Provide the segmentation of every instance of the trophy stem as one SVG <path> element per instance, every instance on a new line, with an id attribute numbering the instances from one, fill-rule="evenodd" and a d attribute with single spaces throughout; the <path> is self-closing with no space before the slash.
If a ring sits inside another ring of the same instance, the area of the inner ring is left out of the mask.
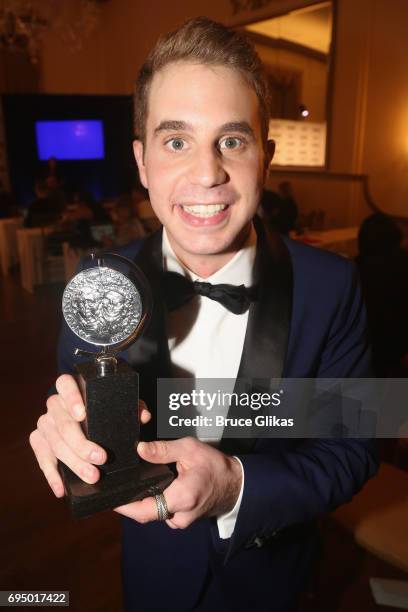
<path id="1" fill-rule="evenodd" d="M 106 376 L 109 374 L 115 373 L 117 368 L 117 359 L 112 355 L 105 353 L 103 353 L 95 359 L 95 363 L 98 371 L 99 376 Z"/>

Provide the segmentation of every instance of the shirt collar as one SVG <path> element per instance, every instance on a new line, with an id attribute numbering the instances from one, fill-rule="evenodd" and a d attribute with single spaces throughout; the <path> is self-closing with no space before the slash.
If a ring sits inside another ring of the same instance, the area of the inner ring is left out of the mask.
<path id="1" fill-rule="evenodd" d="M 176 272 L 188 277 L 193 281 L 197 280 L 207 282 L 214 284 L 224 283 L 236 285 L 244 284 L 250 287 L 253 283 L 253 273 L 256 249 L 257 236 L 252 223 L 247 240 L 241 249 L 235 254 L 233 258 L 229 261 L 220 269 L 212 275 L 204 279 L 199 277 L 183 265 L 177 257 L 170 244 L 165 228 L 163 227 L 162 249 L 163 257 L 163 269 L 169 271 Z"/>

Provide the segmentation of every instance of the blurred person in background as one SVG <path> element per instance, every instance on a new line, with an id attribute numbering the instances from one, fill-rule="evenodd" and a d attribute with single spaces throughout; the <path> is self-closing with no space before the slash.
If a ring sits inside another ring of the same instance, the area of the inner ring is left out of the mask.
<path id="1" fill-rule="evenodd" d="M 137 217 L 141 222 L 145 230 L 148 234 L 158 230 L 161 224 L 154 212 L 149 199 L 147 190 L 142 187 L 136 187 L 132 193 L 133 209 Z"/>
<path id="2" fill-rule="evenodd" d="M 118 246 L 122 246 L 136 239 L 142 238 L 147 234 L 140 220 L 137 216 L 133 202 L 132 195 L 128 194 L 123 194 L 118 200 L 113 212 L 115 232 L 115 244 Z"/>
<path id="3" fill-rule="evenodd" d="M 65 182 L 57 158 L 51 157 L 47 160 L 45 169 L 40 172 L 39 178 L 44 181 L 46 187 L 48 192 L 48 198 L 60 208 L 64 207 L 67 201 L 67 195 L 64 184 Z"/>
<path id="4" fill-rule="evenodd" d="M 35 183 L 35 192 L 36 198 L 34 202 L 29 206 L 27 215 L 25 221 L 25 227 L 29 228 L 38 227 L 42 227 L 54 225 L 60 221 L 62 212 L 62 209 L 59 203 L 54 199 L 49 197 L 49 192 L 46 183 L 43 179 L 37 179 Z"/>
<path id="5" fill-rule="evenodd" d="M 63 188 L 64 180 L 60 166 L 56 157 L 52 156 L 47 160 L 45 169 L 41 172 L 41 176 L 49 187 L 54 189 L 59 188 Z"/>
<path id="6" fill-rule="evenodd" d="M 94 220 L 93 203 L 92 196 L 86 192 L 82 191 L 74 191 L 67 204 L 64 210 L 63 217 L 64 225 L 73 224 L 80 220 L 86 220 L 90 222 Z"/>
<path id="7" fill-rule="evenodd" d="M 86 220 L 95 225 L 112 224 L 112 219 L 109 213 L 105 210 L 101 204 L 94 199 L 91 193 L 85 190 L 78 190 L 73 192 L 64 210 L 64 221 L 73 222 L 80 220 Z"/>
<path id="8" fill-rule="evenodd" d="M 14 196 L 10 191 L 6 190 L 1 180 L 0 183 L 0 219 L 8 218 L 13 217 L 18 215 L 18 208 L 16 200 Z"/>
<path id="9" fill-rule="evenodd" d="M 408 252 L 401 247 L 403 235 L 397 224 L 390 216 L 380 213 L 375 213 L 366 218 L 362 223 L 359 231 L 358 240 L 359 253 L 355 261 L 359 271 L 362 289 L 366 301 L 369 327 L 373 348 L 373 362 L 375 373 L 379 377 L 408 375 L 407 361 L 408 353 Z"/>
<path id="10" fill-rule="evenodd" d="M 113 242 L 111 238 L 112 223 L 112 219 L 110 215 L 102 206 L 99 202 L 96 202 L 92 195 L 86 190 L 75 190 L 64 209 L 59 234 L 54 236 L 55 240 L 59 240 L 61 242 L 68 241 L 72 247 L 77 248 L 85 249 L 104 246 L 108 247 L 112 246 Z M 96 225 L 107 229 L 98 231 L 96 237 L 93 229 Z"/>
<path id="11" fill-rule="evenodd" d="M 290 182 L 286 181 L 280 183 L 278 187 L 278 193 L 270 190 L 264 190 L 261 202 L 262 217 L 264 218 L 265 222 L 282 234 L 287 235 L 290 231 L 295 229 L 298 213 L 298 208 L 295 200 Z"/>

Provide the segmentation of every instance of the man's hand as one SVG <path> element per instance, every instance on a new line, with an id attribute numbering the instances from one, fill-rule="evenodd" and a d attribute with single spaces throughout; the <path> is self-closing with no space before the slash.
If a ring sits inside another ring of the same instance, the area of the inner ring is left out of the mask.
<path id="1" fill-rule="evenodd" d="M 232 510 L 240 493 L 242 476 L 241 467 L 237 460 L 194 438 L 187 437 L 172 441 L 140 442 L 137 448 L 139 455 L 148 462 L 160 464 L 175 462 L 177 466 L 178 476 L 164 492 L 168 510 L 171 516 L 166 522 L 171 528 L 185 528 L 201 516 L 217 516 Z M 116 511 L 141 523 L 157 520 L 158 516 L 156 504 L 154 497 L 148 497 L 143 500 L 118 507 Z"/>
<path id="2" fill-rule="evenodd" d="M 57 394 L 49 397 L 47 401 L 47 412 L 39 417 L 37 424 L 37 429 L 30 434 L 29 440 L 40 467 L 56 497 L 61 497 L 65 494 L 62 480 L 57 469 L 57 458 L 65 464 L 80 478 L 86 482 L 92 484 L 98 481 L 100 473 L 95 465 L 102 465 L 107 459 L 106 452 L 103 448 L 87 439 L 84 434 L 80 424 L 85 418 L 85 409 L 81 395 L 74 378 L 69 375 L 61 375 L 56 382 Z M 151 416 L 144 403 L 140 400 L 139 407 L 141 423 L 146 423 L 150 420 Z"/>

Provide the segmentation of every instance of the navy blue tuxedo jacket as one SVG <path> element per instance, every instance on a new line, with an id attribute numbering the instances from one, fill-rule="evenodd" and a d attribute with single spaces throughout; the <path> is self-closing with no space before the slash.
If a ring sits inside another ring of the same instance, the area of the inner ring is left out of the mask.
<path id="1" fill-rule="evenodd" d="M 227 440 L 221 442 L 221 450 L 238 455 L 244 467 L 245 483 L 242 501 L 233 535 L 229 540 L 220 540 L 215 518 L 202 518 L 184 530 L 173 530 L 158 522 L 141 525 L 129 519 L 123 519 L 122 565 L 125 607 L 127 611 L 164 610 L 179 612 L 186 610 L 220 610 L 286 611 L 306 584 L 311 571 L 316 550 L 315 519 L 349 500 L 378 469 L 374 441 L 361 439 L 279 439 Z M 239 373 L 239 377 L 262 378 L 282 377 L 304 378 L 370 377 L 370 354 L 367 342 L 365 313 L 353 266 L 347 259 L 269 233 L 257 222 L 258 241 L 256 267 L 261 294 L 258 302 L 251 305 Z M 170 363 L 164 325 L 165 311 L 160 292 L 161 232 L 145 241 L 132 243 L 120 250 L 121 254 L 136 261 L 143 269 L 153 288 L 154 304 L 151 322 L 143 337 L 122 354 L 140 372 L 141 394 L 155 417 L 155 390 L 157 377 L 170 375 Z M 89 348 L 64 326 L 60 336 L 58 353 L 60 373 L 73 371 L 73 348 Z M 156 438 L 154 417 L 150 426 L 145 426 L 146 439 Z"/>

